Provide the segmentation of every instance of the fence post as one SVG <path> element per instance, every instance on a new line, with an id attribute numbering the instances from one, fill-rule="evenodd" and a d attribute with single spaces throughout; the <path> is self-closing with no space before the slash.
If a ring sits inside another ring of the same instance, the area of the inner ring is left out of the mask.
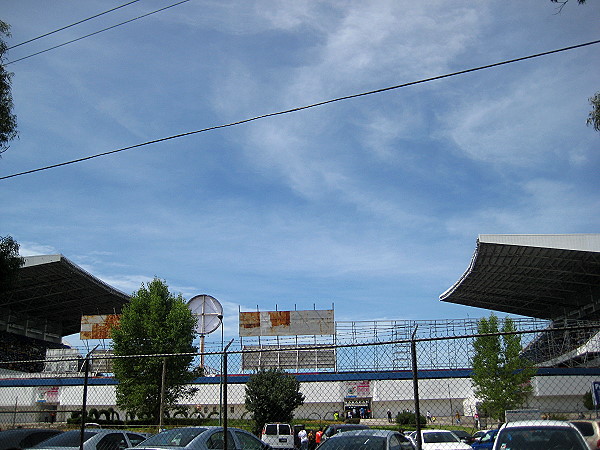
<path id="1" fill-rule="evenodd" d="M 223 350 L 222 356 L 223 360 L 223 374 L 222 372 L 223 380 L 223 445 L 225 450 L 229 449 L 228 448 L 228 434 L 227 432 L 228 424 L 227 383 L 227 351 L 229 347 L 234 341 L 234 339 L 232 339 Z"/>
<path id="2" fill-rule="evenodd" d="M 163 427 L 164 404 L 165 389 L 166 369 L 166 362 L 167 360 L 165 356 L 163 359 L 162 371 L 161 382 L 160 404 L 159 407 L 159 422 L 158 426 L 159 426 L 158 432 L 162 431 Z"/>
<path id="3" fill-rule="evenodd" d="M 418 369 L 417 365 L 416 344 L 415 338 L 417 327 L 415 327 L 411 339 L 411 349 L 412 365 L 413 385 L 414 399 L 415 411 L 416 431 L 415 436 L 416 438 L 417 450 L 422 450 L 422 440 L 420 418 L 420 406 L 419 402 L 418 381 Z"/>
<path id="4" fill-rule="evenodd" d="M 98 343 L 92 350 L 88 352 L 85 358 L 84 365 L 84 380 L 83 393 L 82 406 L 81 417 L 80 438 L 79 449 L 83 450 L 84 436 L 85 425 L 87 413 L 86 411 L 87 403 L 88 374 L 89 372 L 89 363 L 90 355 L 99 347 Z"/>

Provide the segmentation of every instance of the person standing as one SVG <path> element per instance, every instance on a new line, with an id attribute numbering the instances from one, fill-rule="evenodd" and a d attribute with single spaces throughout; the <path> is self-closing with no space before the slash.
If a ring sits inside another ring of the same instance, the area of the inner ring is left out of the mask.
<path id="1" fill-rule="evenodd" d="M 317 446 L 321 443 L 322 439 L 323 432 L 323 428 L 322 427 L 316 432 L 315 437 L 315 441 Z"/>
<path id="2" fill-rule="evenodd" d="M 315 433 L 314 434 L 313 430 L 310 430 L 308 434 L 308 449 L 310 450 L 314 450 L 316 446 L 316 442 Z"/>
<path id="3" fill-rule="evenodd" d="M 309 441 L 308 439 L 308 435 L 305 429 L 303 429 L 298 432 L 298 437 L 300 440 L 301 450 L 308 450 L 308 445 Z"/>
<path id="4" fill-rule="evenodd" d="M 388 422 L 391 423 L 392 423 L 392 413 L 390 409 L 388 409 L 387 412 Z"/>
<path id="5" fill-rule="evenodd" d="M 430 411 L 427 411 L 426 416 L 428 424 L 429 423 L 433 422 L 432 421 L 432 415 Z"/>

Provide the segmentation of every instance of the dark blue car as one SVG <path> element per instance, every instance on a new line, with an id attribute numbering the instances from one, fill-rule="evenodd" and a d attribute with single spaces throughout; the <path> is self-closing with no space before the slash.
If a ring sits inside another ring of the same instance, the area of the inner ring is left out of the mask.
<path id="1" fill-rule="evenodd" d="M 498 429 L 494 429 L 487 431 L 485 435 L 481 437 L 481 439 L 477 442 L 472 443 L 471 446 L 472 448 L 477 450 L 492 449 L 496 436 L 498 432 Z"/>

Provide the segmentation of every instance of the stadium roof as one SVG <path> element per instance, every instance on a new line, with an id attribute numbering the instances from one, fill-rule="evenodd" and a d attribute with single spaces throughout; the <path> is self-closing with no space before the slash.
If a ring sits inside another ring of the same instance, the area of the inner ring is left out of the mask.
<path id="1" fill-rule="evenodd" d="M 79 332 L 82 315 L 112 314 L 121 312 L 122 307 L 128 302 L 129 296 L 103 282 L 61 255 L 26 256 L 24 266 L 20 269 L 18 279 L 13 288 L 0 297 L 0 309 L 6 323 L 6 330 L 31 335 L 26 328 L 35 327 L 38 334 L 44 326 L 63 337 Z"/>
<path id="2" fill-rule="evenodd" d="M 575 234 L 571 235 L 479 235 L 476 249 L 468 269 L 454 285 L 439 297 L 443 301 L 542 319 L 553 320 L 565 319 L 600 320 L 600 234 Z"/>

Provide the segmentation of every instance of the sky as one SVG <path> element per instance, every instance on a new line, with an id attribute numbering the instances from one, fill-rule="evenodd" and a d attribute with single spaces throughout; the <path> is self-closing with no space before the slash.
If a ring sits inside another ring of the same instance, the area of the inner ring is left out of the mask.
<path id="1" fill-rule="evenodd" d="M 600 43 L 559 53 L 183 136 L 76 163 L 0 180 L 0 235 L 17 239 L 23 256 L 59 253 L 112 286 L 130 295 L 155 276 L 165 280 L 171 291 L 188 299 L 200 294 L 213 295 L 224 307 L 225 336 L 237 337 L 237 311 L 335 309 L 336 321 L 417 320 L 476 318 L 490 314 L 486 310 L 440 302 L 439 295 L 454 284 L 468 267 L 479 234 L 598 233 L 600 210 L 600 134 L 586 124 L 592 94 L 600 90 Z M 171 5 L 177 1 L 141 0 L 81 24 L 22 45 L 18 44 L 127 3 L 123 1 L 2 0 L 1 19 L 11 25 L 6 69 L 13 72 L 12 93 L 20 136 L 0 158 L 0 178 L 160 139 L 584 43 L 600 39 L 600 1 L 569 2 L 561 9 L 552 2 L 446 1 L 212 1 L 192 0 L 85 38 L 79 38 Z"/>

